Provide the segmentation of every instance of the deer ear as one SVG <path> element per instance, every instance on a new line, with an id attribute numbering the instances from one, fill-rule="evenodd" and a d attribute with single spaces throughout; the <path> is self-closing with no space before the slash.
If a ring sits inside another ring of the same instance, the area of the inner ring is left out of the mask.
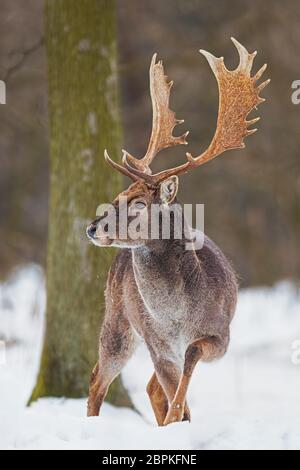
<path id="1" fill-rule="evenodd" d="M 163 204 L 170 204 L 175 198 L 177 194 L 179 182 L 178 177 L 175 175 L 170 177 L 163 181 L 160 185 L 160 198 Z"/>

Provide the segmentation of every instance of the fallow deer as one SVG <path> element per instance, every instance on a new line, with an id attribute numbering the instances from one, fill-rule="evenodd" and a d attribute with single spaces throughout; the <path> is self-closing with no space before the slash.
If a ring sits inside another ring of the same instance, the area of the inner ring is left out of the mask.
<path id="1" fill-rule="evenodd" d="M 101 247 L 114 246 L 123 248 L 117 255 L 108 275 L 106 294 L 106 311 L 99 342 L 99 359 L 92 373 L 88 403 L 88 416 L 97 416 L 109 386 L 125 365 L 133 353 L 140 338 L 144 341 L 150 353 L 154 368 L 154 372 L 148 384 L 147 389 L 158 426 L 190 419 L 190 413 L 186 401 L 186 394 L 193 371 L 198 361 L 209 361 L 222 357 L 227 349 L 230 336 L 229 326 L 235 312 L 238 287 L 235 272 L 221 251 L 206 235 L 202 249 L 186 249 L 185 239 L 138 239 L 122 238 L 110 233 L 101 223 L 102 217 L 98 218 L 87 227 L 87 234 L 94 244 Z M 152 133 L 147 151 L 143 158 L 138 159 L 123 150 L 122 165 L 114 162 L 105 150 L 105 159 L 112 167 L 133 180 L 128 189 L 117 196 L 112 203 L 118 216 L 120 197 L 127 197 L 129 210 L 137 209 L 149 219 L 150 207 L 153 203 L 163 204 L 164 210 L 171 211 L 175 203 L 178 186 L 178 176 L 211 160 L 226 151 L 245 147 L 243 139 L 257 130 L 247 128 L 259 119 L 246 120 L 247 115 L 263 101 L 259 94 L 269 81 L 256 85 L 266 68 L 266 64 L 252 77 L 251 70 L 256 52 L 250 54 L 239 42 L 232 38 L 240 57 L 239 66 L 231 72 L 224 65 L 223 57 L 218 58 L 206 51 L 200 50 L 207 60 L 217 80 L 219 91 L 219 109 L 215 134 L 208 148 L 200 156 L 193 158 L 190 153 L 186 153 L 187 161 L 179 166 L 153 174 L 149 166 L 161 149 L 185 143 L 188 132 L 178 137 L 172 135 L 174 127 L 181 122 L 169 107 L 170 90 L 173 82 L 168 82 L 161 61 L 156 62 L 156 54 L 152 59 L 150 69 L 150 88 L 153 111 Z"/>

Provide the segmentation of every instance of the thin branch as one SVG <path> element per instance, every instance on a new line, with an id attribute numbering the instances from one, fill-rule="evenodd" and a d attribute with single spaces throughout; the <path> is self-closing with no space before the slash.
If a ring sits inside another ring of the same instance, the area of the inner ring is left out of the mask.
<path id="1" fill-rule="evenodd" d="M 44 42 L 44 37 L 40 38 L 38 42 L 34 44 L 29 48 L 20 53 L 21 57 L 19 61 L 11 67 L 7 69 L 5 74 L 4 75 L 3 80 L 7 83 L 13 74 L 19 70 L 23 65 L 26 60 L 30 55 L 36 51 L 42 46 Z"/>

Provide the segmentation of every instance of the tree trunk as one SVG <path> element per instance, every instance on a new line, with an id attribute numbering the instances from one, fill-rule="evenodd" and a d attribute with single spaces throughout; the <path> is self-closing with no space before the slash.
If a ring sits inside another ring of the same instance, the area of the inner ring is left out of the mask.
<path id="1" fill-rule="evenodd" d="M 49 94 L 50 144 L 51 161 L 49 234 L 47 266 L 47 307 L 45 340 L 37 383 L 30 400 L 43 396 L 83 397 L 87 394 L 90 373 L 97 359 L 99 329 L 104 311 L 104 290 L 108 268 L 115 253 L 110 249 L 98 249 L 89 244 L 85 234 L 85 229 L 89 221 L 95 218 L 97 205 L 102 202 L 110 202 L 120 189 L 120 177 L 105 164 L 102 151 L 107 147 L 112 155 L 116 158 L 120 148 L 120 130 L 117 94 L 115 2 L 111 0 L 48 0 L 46 10 Z M 130 401 L 119 379 L 112 385 L 108 398 L 112 404 L 129 405 Z"/>

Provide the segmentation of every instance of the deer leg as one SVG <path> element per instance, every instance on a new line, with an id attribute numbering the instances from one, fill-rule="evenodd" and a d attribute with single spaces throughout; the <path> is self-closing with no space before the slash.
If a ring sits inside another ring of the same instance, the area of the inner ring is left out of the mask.
<path id="1" fill-rule="evenodd" d="M 185 403 L 187 390 L 194 368 L 201 356 L 201 351 L 197 344 L 193 344 L 193 346 L 189 346 L 186 353 L 185 358 L 184 370 L 181 376 L 177 389 L 175 393 L 164 422 L 164 426 L 175 422 L 181 421 L 184 413 L 184 405 Z"/>
<path id="2" fill-rule="evenodd" d="M 87 416 L 98 416 L 101 407 L 108 391 L 110 385 L 113 381 L 119 374 L 121 371 L 121 364 L 117 371 L 112 368 L 103 367 L 99 366 L 99 362 L 98 361 L 92 372 L 90 382 L 88 401 L 87 408 Z"/>
<path id="3" fill-rule="evenodd" d="M 175 363 L 166 359 L 161 358 L 155 362 L 155 358 L 153 358 L 155 367 L 156 375 L 157 379 L 163 390 L 167 398 L 168 402 L 168 409 L 173 400 L 178 387 L 179 382 L 180 378 L 180 370 Z M 180 421 L 186 420 L 190 421 L 190 412 L 186 402 L 184 402 L 183 413 L 179 420 Z"/>
<path id="4" fill-rule="evenodd" d="M 184 410 L 186 399 L 186 395 L 192 374 L 197 363 L 201 359 L 206 360 L 210 360 L 221 355 L 221 349 L 220 342 L 218 338 L 213 337 L 211 338 L 199 339 L 188 346 L 185 356 L 184 368 L 175 394 L 170 406 L 163 425 L 167 425 L 174 422 L 181 421 L 184 414 Z"/>
<path id="5" fill-rule="evenodd" d="M 108 389 L 108 385 L 104 385 L 104 382 L 101 382 L 99 372 L 99 362 L 97 362 L 92 372 L 90 380 L 89 392 L 87 409 L 87 416 L 98 416 L 99 414 L 100 408 L 102 404 Z"/>
<path id="6" fill-rule="evenodd" d="M 99 360 L 93 370 L 91 375 L 87 410 L 87 416 L 98 416 L 102 404 L 104 400 L 110 385 L 113 381 L 120 373 L 123 368 L 132 355 L 136 344 L 133 332 L 127 320 L 119 315 L 117 322 L 111 317 L 109 322 L 105 322 L 101 330 L 99 354 Z"/>
<path id="7" fill-rule="evenodd" d="M 92 372 L 90 381 L 88 401 L 87 408 L 87 416 L 98 416 L 100 409 L 107 394 L 109 387 L 113 381 L 119 374 L 127 361 L 123 361 L 118 363 L 118 369 L 115 369 L 115 367 L 100 367 L 98 361 Z M 113 364 L 114 359 L 111 357 L 111 364 Z"/>
<path id="8" fill-rule="evenodd" d="M 147 392 L 149 396 L 150 400 L 157 422 L 159 426 L 162 426 L 168 411 L 168 400 L 164 391 L 158 380 L 155 372 L 154 372 L 147 386 Z"/>

